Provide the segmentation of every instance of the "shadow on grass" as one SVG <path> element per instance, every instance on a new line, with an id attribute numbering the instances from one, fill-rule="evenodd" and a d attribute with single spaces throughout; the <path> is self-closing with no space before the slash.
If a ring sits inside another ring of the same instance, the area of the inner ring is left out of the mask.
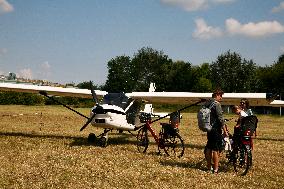
<path id="1" fill-rule="evenodd" d="M 63 139 L 74 139 L 85 138 L 83 137 L 67 136 L 59 135 L 43 134 L 28 133 L 18 132 L 0 132 L 0 136 L 14 136 L 30 138 L 46 138 Z"/>
<path id="2" fill-rule="evenodd" d="M 92 143 L 88 141 L 88 137 L 74 136 L 63 135 L 49 134 L 39 134 L 31 132 L 30 133 L 20 132 L 0 132 L 0 136 L 6 136 L 23 137 L 30 138 L 59 139 L 63 139 L 61 140 L 67 139 L 72 140 L 72 142 L 68 144 L 72 147 L 73 146 L 92 146 L 101 147 L 101 145 L 98 140 Z M 137 143 L 136 136 L 129 133 L 109 133 L 109 137 L 108 140 L 107 145 L 129 145 L 129 144 L 133 145 L 137 145 Z M 203 149 L 204 147 L 205 146 L 193 144 L 185 144 L 185 148 L 199 149 Z M 153 155 L 159 155 L 158 150 L 158 146 L 156 142 L 152 140 L 149 142 L 149 146 L 153 145 L 157 147 L 157 151 L 153 152 L 147 152 Z"/>
<path id="3" fill-rule="evenodd" d="M 116 135 L 116 137 L 110 137 L 113 135 L 109 135 L 107 143 L 107 146 L 112 145 L 122 145 L 135 144 L 137 143 L 136 140 L 131 140 L 130 138 L 131 136 L 127 134 L 119 134 L 121 135 Z M 102 147 L 100 143 L 100 139 L 98 138 L 93 141 L 94 142 L 89 142 L 87 138 L 88 137 L 82 139 L 85 139 L 83 140 L 80 138 L 75 139 L 70 145 L 71 146 L 86 146 L 90 145 Z"/>
<path id="4" fill-rule="evenodd" d="M 90 143 L 87 138 L 88 137 L 73 136 L 63 135 L 43 134 L 30 133 L 18 132 L 0 132 L 0 136 L 10 136 L 19 137 L 32 138 L 57 139 L 67 139 L 74 140 L 69 144 L 72 148 L 72 146 L 91 146 L 89 145 L 96 146 L 101 146 L 98 144 L 94 143 Z M 108 145 L 118 145 L 135 144 L 137 143 L 136 140 L 130 140 L 131 135 L 121 133 L 123 134 L 118 135 L 115 134 L 116 137 L 114 138 L 109 138 L 108 141 Z M 112 135 L 111 133 L 110 137 Z"/>

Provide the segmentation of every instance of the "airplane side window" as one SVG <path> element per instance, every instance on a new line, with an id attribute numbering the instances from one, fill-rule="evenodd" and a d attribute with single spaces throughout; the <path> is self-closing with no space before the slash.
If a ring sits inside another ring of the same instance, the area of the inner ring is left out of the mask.
<path id="1" fill-rule="evenodd" d="M 128 97 L 123 93 L 108 93 L 108 94 L 104 96 L 103 103 L 111 105 L 115 105 L 120 107 L 124 109 L 126 108 L 128 100 Z"/>

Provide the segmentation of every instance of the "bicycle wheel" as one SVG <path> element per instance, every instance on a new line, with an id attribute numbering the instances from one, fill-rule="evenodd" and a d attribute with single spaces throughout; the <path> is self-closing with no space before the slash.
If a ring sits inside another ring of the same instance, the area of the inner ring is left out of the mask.
<path id="1" fill-rule="evenodd" d="M 252 164 L 252 154 L 251 149 L 249 145 L 245 145 L 247 146 L 243 146 L 236 151 L 235 157 L 233 161 L 234 169 L 237 174 L 241 176 L 242 176 L 246 175 L 248 171 Z"/>
<path id="2" fill-rule="evenodd" d="M 179 158 L 183 156 L 185 148 L 183 139 L 182 138 L 179 134 L 180 133 L 176 133 L 172 135 L 168 135 L 164 137 L 163 137 L 162 141 L 164 145 L 164 150 L 167 155 L 170 156 L 178 157 Z"/>
<path id="3" fill-rule="evenodd" d="M 148 131 L 146 126 L 143 127 L 143 128 L 139 130 L 136 139 L 137 137 L 137 147 L 139 152 L 141 152 L 145 153 L 148 147 L 149 143 L 148 132 L 146 131 Z"/>

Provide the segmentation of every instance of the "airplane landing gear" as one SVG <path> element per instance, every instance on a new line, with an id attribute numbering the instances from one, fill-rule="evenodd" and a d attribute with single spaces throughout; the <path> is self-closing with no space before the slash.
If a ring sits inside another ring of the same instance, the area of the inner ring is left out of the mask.
<path id="1" fill-rule="evenodd" d="M 88 142 L 93 144 L 94 143 L 96 142 L 97 138 L 95 134 L 94 133 L 90 133 L 88 137 Z"/>
<path id="2" fill-rule="evenodd" d="M 102 147 L 106 147 L 108 143 L 108 132 L 111 130 L 109 129 L 105 129 L 103 133 L 98 136 L 97 137 L 94 133 L 90 133 L 88 137 L 88 142 L 93 144 L 95 143 L 100 146 Z"/>
<path id="3" fill-rule="evenodd" d="M 98 143 L 101 147 L 106 147 L 107 146 L 108 138 L 108 132 L 111 130 L 109 129 L 105 129 L 104 131 L 100 136 Z"/>

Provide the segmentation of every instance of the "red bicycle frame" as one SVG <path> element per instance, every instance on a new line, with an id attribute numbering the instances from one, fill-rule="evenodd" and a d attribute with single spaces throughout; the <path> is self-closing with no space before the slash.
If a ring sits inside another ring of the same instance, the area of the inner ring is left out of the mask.
<path id="1" fill-rule="evenodd" d="M 251 131 L 250 130 L 246 130 L 244 133 L 244 134 L 241 138 L 241 140 L 242 144 L 247 145 L 248 145 L 252 148 L 250 149 L 253 149 L 253 141 L 251 135 Z"/>
<path id="2" fill-rule="evenodd" d="M 136 128 L 135 130 L 137 130 L 144 126 L 148 127 L 147 128 L 147 130 L 149 130 L 151 134 L 160 148 L 164 148 L 163 144 L 161 144 L 160 139 L 156 132 L 154 130 L 152 126 L 150 125 L 153 123 L 169 116 L 170 116 L 170 123 L 172 127 L 177 128 L 178 128 L 180 121 L 180 113 L 181 111 L 193 106 L 197 105 L 202 102 L 206 101 L 205 99 L 201 99 L 201 100 L 193 104 L 189 105 L 174 112 L 170 113 L 167 115 L 159 118 L 153 121 L 150 120 L 152 119 L 147 120 L 145 124 L 141 126 Z M 167 123 L 161 123 L 162 127 L 163 125 L 164 124 L 169 124 Z"/>

